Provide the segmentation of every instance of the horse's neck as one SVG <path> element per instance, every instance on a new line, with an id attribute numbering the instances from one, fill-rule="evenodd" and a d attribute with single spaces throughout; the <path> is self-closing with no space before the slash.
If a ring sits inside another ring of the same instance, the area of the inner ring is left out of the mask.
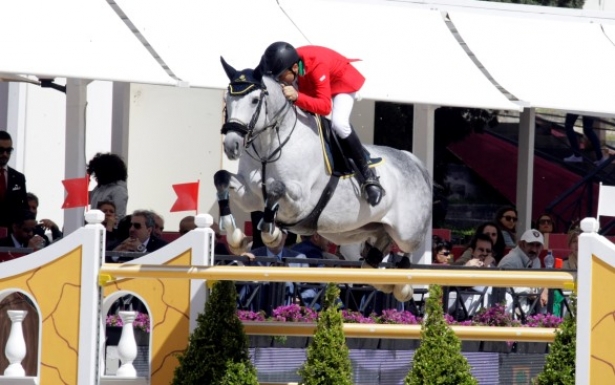
<path id="1" fill-rule="evenodd" d="M 271 130 L 259 136 L 254 142 L 254 147 L 258 155 L 261 160 L 270 158 L 267 167 L 275 169 L 302 168 L 303 165 L 308 164 L 312 167 L 324 169 L 324 164 L 320 142 L 320 139 L 316 130 L 312 126 L 316 124 L 314 118 L 298 111 L 290 110 L 284 117 L 280 124 L 279 132 Z M 282 145 L 281 149 L 278 148 Z"/>

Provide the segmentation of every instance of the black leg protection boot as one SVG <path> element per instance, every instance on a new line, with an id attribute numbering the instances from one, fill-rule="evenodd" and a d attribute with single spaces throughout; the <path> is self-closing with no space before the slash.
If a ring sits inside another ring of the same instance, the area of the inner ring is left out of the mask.
<path id="1" fill-rule="evenodd" d="M 350 157 L 356 166 L 361 175 L 357 175 L 357 178 L 361 184 L 361 189 L 362 195 L 371 206 L 377 206 L 385 194 L 383 187 L 381 186 L 374 170 L 368 167 L 368 165 L 362 145 L 355 131 L 353 129 L 351 133 L 347 138 L 340 140 L 347 154 L 346 155 Z"/>

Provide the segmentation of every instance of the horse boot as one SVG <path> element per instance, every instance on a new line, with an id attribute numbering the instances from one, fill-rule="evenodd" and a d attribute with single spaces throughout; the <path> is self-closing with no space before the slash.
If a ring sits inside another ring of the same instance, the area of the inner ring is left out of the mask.
<path id="1" fill-rule="evenodd" d="M 354 162 L 355 170 L 357 174 L 357 178 L 361 184 L 361 189 L 362 195 L 368 203 L 372 206 L 378 205 L 385 194 L 385 191 L 379 182 L 378 178 L 376 175 L 375 171 L 368 166 L 368 160 L 365 155 L 363 147 L 355 131 L 351 129 L 351 133 L 346 139 L 340 139 L 351 161 Z"/>
<path id="2" fill-rule="evenodd" d="M 369 268 L 378 269 L 380 264 L 384 257 L 383 253 L 375 247 L 371 247 L 368 251 L 365 257 L 361 267 L 364 268 Z M 389 294 L 393 292 L 395 288 L 395 285 L 389 285 L 371 284 L 375 289 L 384 293 Z"/>

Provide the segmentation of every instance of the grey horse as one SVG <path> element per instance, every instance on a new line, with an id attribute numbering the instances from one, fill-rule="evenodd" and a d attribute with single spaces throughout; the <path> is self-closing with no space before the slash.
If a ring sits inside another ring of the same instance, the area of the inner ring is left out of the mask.
<path id="1" fill-rule="evenodd" d="M 259 225 L 263 242 L 271 247 L 280 243 L 280 225 L 296 233 L 306 235 L 316 232 L 332 242 L 341 245 L 366 241 L 372 246 L 364 260 L 363 267 L 376 268 L 382 262 L 383 253 L 394 241 L 404 253 L 412 253 L 420 246 L 430 225 L 432 201 L 431 178 L 419 159 L 409 152 L 382 146 L 365 146 L 372 156 L 385 160 L 376 169 L 386 193 L 379 204 L 373 207 L 361 198 L 360 183 L 354 178 L 340 178 L 332 191 L 316 117 L 298 109 L 283 96 L 280 84 L 270 77 L 263 76 L 258 68 L 237 71 L 221 58 L 224 69 L 231 82 L 226 95 L 226 122 L 223 127 L 225 153 L 230 160 L 239 160 L 238 173 L 232 174 L 225 170 L 218 171 L 214 177 L 220 210 L 220 228 L 226 231 L 229 246 L 236 255 L 246 250 L 248 243 L 244 234 L 236 225 L 230 210 L 229 198 L 246 212 L 265 211 L 264 218 Z M 410 285 L 377 285 L 377 289 L 394 295 L 399 301 L 408 301 L 414 292 Z"/>

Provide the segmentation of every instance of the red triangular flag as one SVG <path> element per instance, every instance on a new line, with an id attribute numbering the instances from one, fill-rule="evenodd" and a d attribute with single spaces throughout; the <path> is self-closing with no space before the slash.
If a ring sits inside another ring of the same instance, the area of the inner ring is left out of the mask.
<path id="1" fill-rule="evenodd" d="M 198 203 L 199 181 L 196 182 L 187 183 L 181 184 L 176 184 L 172 185 L 177 195 L 177 199 L 169 212 L 186 211 L 198 211 Z"/>
<path id="2" fill-rule="evenodd" d="M 66 192 L 66 196 L 62 208 L 63 209 L 82 207 L 87 207 L 89 204 L 89 194 L 88 187 L 89 179 L 87 176 L 85 177 L 63 180 L 62 183 L 64 185 Z"/>

